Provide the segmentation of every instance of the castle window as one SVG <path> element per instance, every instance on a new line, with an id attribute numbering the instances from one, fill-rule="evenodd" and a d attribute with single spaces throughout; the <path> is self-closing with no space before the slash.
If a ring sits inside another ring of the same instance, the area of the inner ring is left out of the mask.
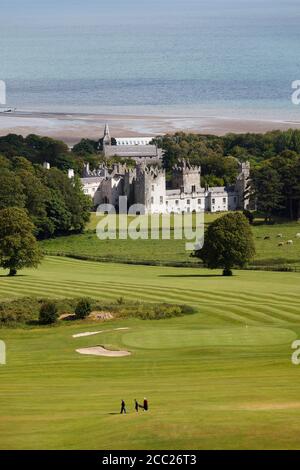
<path id="1" fill-rule="evenodd" d="M 166 201 L 166 205 L 168 206 L 168 201 Z"/>
<path id="2" fill-rule="evenodd" d="M 192 185 L 192 192 L 196 192 L 196 186 L 194 185 Z"/>
<path id="3" fill-rule="evenodd" d="M 154 190 L 154 186 L 153 184 L 151 188 L 152 190 L 153 192 Z"/>
<path id="4" fill-rule="evenodd" d="M 198 205 L 201 205 L 202 202 L 201 199 L 198 199 Z"/>
<path id="5" fill-rule="evenodd" d="M 160 196 L 160 204 L 163 204 L 163 196 Z"/>
<path id="6" fill-rule="evenodd" d="M 213 197 L 212 202 L 212 204 L 215 204 L 215 199 Z"/>
<path id="7" fill-rule="evenodd" d="M 225 205 L 226 201 L 226 198 L 223 198 L 223 202 Z"/>
<path id="8" fill-rule="evenodd" d="M 151 197 L 151 204 L 155 203 L 154 202 L 154 197 Z"/>
<path id="9" fill-rule="evenodd" d="M 187 208 L 187 212 L 190 213 L 190 208 Z"/>
<path id="10" fill-rule="evenodd" d="M 179 203 L 178 199 L 177 201 L 176 199 L 175 204 L 178 205 Z"/>
<path id="11" fill-rule="evenodd" d="M 188 199 L 187 202 L 188 206 L 190 203 L 190 199 Z"/>
<path id="12" fill-rule="evenodd" d="M 235 196 L 234 198 L 234 202 L 236 203 L 237 202 L 237 198 Z"/>

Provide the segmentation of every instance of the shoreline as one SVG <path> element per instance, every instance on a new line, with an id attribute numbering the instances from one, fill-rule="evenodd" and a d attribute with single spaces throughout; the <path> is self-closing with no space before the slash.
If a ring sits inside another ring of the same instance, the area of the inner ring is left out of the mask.
<path id="1" fill-rule="evenodd" d="M 290 120 L 244 118 L 209 115 L 191 116 L 188 112 L 184 115 L 178 115 L 170 113 L 170 115 L 140 114 L 79 113 L 32 111 L 23 111 L 9 113 L 0 113 L 0 137 L 12 133 L 25 136 L 32 133 L 47 136 L 65 141 L 69 145 L 73 145 L 82 138 L 98 139 L 102 136 L 105 123 L 109 125 L 113 137 L 150 136 L 161 135 L 180 131 L 206 134 L 223 135 L 230 132 L 235 133 L 262 133 L 273 130 L 286 130 L 290 128 L 300 129 L 300 121 Z"/>

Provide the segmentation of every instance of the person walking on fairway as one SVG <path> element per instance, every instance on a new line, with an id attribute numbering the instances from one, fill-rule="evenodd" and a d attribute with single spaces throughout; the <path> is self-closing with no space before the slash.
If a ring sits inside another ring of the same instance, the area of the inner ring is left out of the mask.
<path id="1" fill-rule="evenodd" d="M 120 414 L 121 414 L 125 413 L 126 415 L 126 405 L 124 400 L 122 400 L 121 403 L 121 409 Z"/>
<path id="2" fill-rule="evenodd" d="M 144 411 L 148 411 L 148 401 L 145 397 L 144 400 L 143 405 Z"/>
<path id="3" fill-rule="evenodd" d="M 135 411 L 138 412 L 139 410 L 139 405 L 136 399 L 135 400 Z"/>

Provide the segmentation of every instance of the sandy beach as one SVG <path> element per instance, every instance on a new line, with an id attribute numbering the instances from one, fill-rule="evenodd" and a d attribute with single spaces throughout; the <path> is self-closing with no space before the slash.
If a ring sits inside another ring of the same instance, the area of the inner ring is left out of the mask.
<path id="1" fill-rule="evenodd" d="M 25 136 L 31 133 L 52 137 L 65 141 L 68 145 L 72 145 L 84 138 L 99 139 L 102 135 L 105 123 L 109 124 L 113 137 L 132 136 L 153 136 L 180 131 L 208 134 L 223 135 L 229 132 L 239 133 L 248 132 L 264 132 L 275 129 L 284 130 L 291 128 L 300 129 L 300 121 L 249 119 L 241 119 L 229 117 L 176 115 L 165 116 L 145 115 L 130 115 L 67 113 L 23 112 L 18 111 L 11 113 L 0 113 L 0 136 L 15 133 Z"/>

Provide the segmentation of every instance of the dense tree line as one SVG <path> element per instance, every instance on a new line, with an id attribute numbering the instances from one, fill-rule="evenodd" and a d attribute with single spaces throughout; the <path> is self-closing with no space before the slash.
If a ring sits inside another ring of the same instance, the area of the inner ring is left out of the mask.
<path id="1" fill-rule="evenodd" d="M 264 213 L 267 220 L 271 219 L 273 215 L 281 215 L 289 217 L 291 219 L 300 220 L 300 155 L 293 151 L 283 151 L 280 155 L 264 161 L 261 164 L 254 167 L 251 173 L 251 184 L 249 190 L 250 194 L 255 205 L 256 209 Z"/>
<path id="2" fill-rule="evenodd" d="M 178 133 L 155 138 L 154 142 L 164 150 L 163 164 L 169 177 L 173 165 L 183 158 L 188 159 L 193 164 L 202 166 L 202 186 L 234 185 L 238 171 L 239 161 L 250 161 L 252 186 L 249 190 L 254 205 L 269 218 L 273 215 L 280 215 L 300 219 L 299 172 L 300 148 L 300 130 L 289 130 L 287 131 L 274 131 L 263 134 L 248 133 L 244 134 L 229 134 L 222 136 Z M 52 182 L 38 177 L 37 165 L 47 161 L 54 167 L 63 171 L 72 167 L 77 175 L 81 175 L 85 163 L 89 162 L 91 170 L 106 160 L 101 152 L 101 141 L 83 139 L 70 150 L 66 144 L 58 140 L 31 134 L 24 138 L 18 135 L 11 134 L 0 138 L 0 152 L 9 162 L 11 172 L 6 174 L 7 187 L 14 182 L 16 197 L 23 197 L 24 189 L 18 191 L 22 180 L 22 187 L 33 188 L 38 182 L 23 179 L 15 179 L 13 175 L 16 156 L 25 158 L 33 165 L 35 174 L 42 186 L 31 193 L 42 194 L 44 186 L 48 187 L 46 208 L 37 210 L 38 203 L 34 200 L 39 196 L 32 196 L 30 210 L 39 235 L 46 236 L 68 230 L 70 226 L 79 227 L 74 221 L 75 215 L 71 216 L 69 210 L 64 210 L 51 186 Z M 7 201 L 13 196 L 2 190 L 2 197 Z M 48 216 L 44 217 L 45 209 L 47 214 L 53 212 L 50 225 Z M 112 164 L 122 159 L 116 157 L 108 162 Z M 54 175 L 56 170 L 51 170 L 47 175 Z M 57 216 L 61 221 L 60 227 L 57 221 Z M 52 198 L 49 203 L 49 190 Z"/>
<path id="3" fill-rule="evenodd" d="M 280 215 L 299 220 L 300 216 L 300 130 L 291 130 L 285 131 L 274 131 L 263 134 L 229 134 L 221 136 L 178 133 L 157 138 L 155 142 L 164 150 L 164 166 L 169 173 L 173 165 L 183 158 L 188 158 L 192 164 L 201 165 L 202 173 L 202 186 L 229 185 L 234 183 L 237 175 L 239 162 L 250 161 L 251 165 L 251 185 L 248 190 L 254 206 L 266 215 L 266 219 L 270 219 L 274 215 Z"/>
<path id="4" fill-rule="evenodd" d="M 112 158 L 107 162 L 102 151 L 102 145 L 103 139 L 98 140 L 86 139 L 82 139 L 70 149 L 64 142 L 47 137 L 42 137 L 37 135 L 31 134 L 24 138 L 20 135 L 13 134 L 9 134 L 0 138 L 0 154 L 9 159 L 20 156 L 25 158 L 34 164 L 41 164 L 46 161 L 53 167 L 54 166 L 61 170 L 65 171 L 71 167 L 79 177 L 82 175 L 85 163 L 89 163 L 91 171 L 99 166 L 99 164 L 105 162 L 110 165 L 124 160 L 117 157 Z M 126 158 L 128 166 L 132 164 L 132 160 Z M 112 137 L 112 145 L 116 145 L 116 140 Z"/>
<path id="5" fill-rule="evenodd" d="M 8 208 L 15 208 L 24 209 L 29 216 L 34 226 L 34 232 L 37 237 L 41 238 L 45 238 L 64 233 L 77 232 L 82 231 L 89 218 L 89 213 L 91 205 L 90 199 L 83 194 L 79 177 L 70 180 L 66 173 L 54 167 L 49 170 L 44 169 L 41 165 L 32 163 L 24 157 L 12 157 L 9 159 L 0 155 L 0 210 Z"/>
<path id="6" fill-rule="evenodd" d="M 9 159 L 20 156 L 25 158 L 34 164 L 41 164 L 46 161 L 59 169 L 64 171 L 72 167 L 77 175 L 81 175 L 84 167 L 84 163 L 89 162 L 92 169 L 96 167 L 101 159 L 101 153 L 97 151 L 98 142 L 87 139 L 83 139 L 71 150 L 64 142 L 47 137 L 43 137 L 31 134 L 26 137 L 14 134 L 10 134 L 0 138 L 0 154 Z"/>
<path id="7" fill-rule="evenodd" d="M 238 170 L 238 160 L 229 155 L 225 155 L 224 150 L 224 143 L 221 138 L 214 136 L 206 136 L 195 134 L 176 133 L 175 135 L 168 135 L 157 138 L 153 141 L 164 150 L 163 165 L 169 174 L 173 166 L 181 159 L 188 159 L 193 165 L 201 165 L 202 173 L 202 186 L 208 185 L 210 186 L 221 185 L 228 185 L 234 183 Z"/>

